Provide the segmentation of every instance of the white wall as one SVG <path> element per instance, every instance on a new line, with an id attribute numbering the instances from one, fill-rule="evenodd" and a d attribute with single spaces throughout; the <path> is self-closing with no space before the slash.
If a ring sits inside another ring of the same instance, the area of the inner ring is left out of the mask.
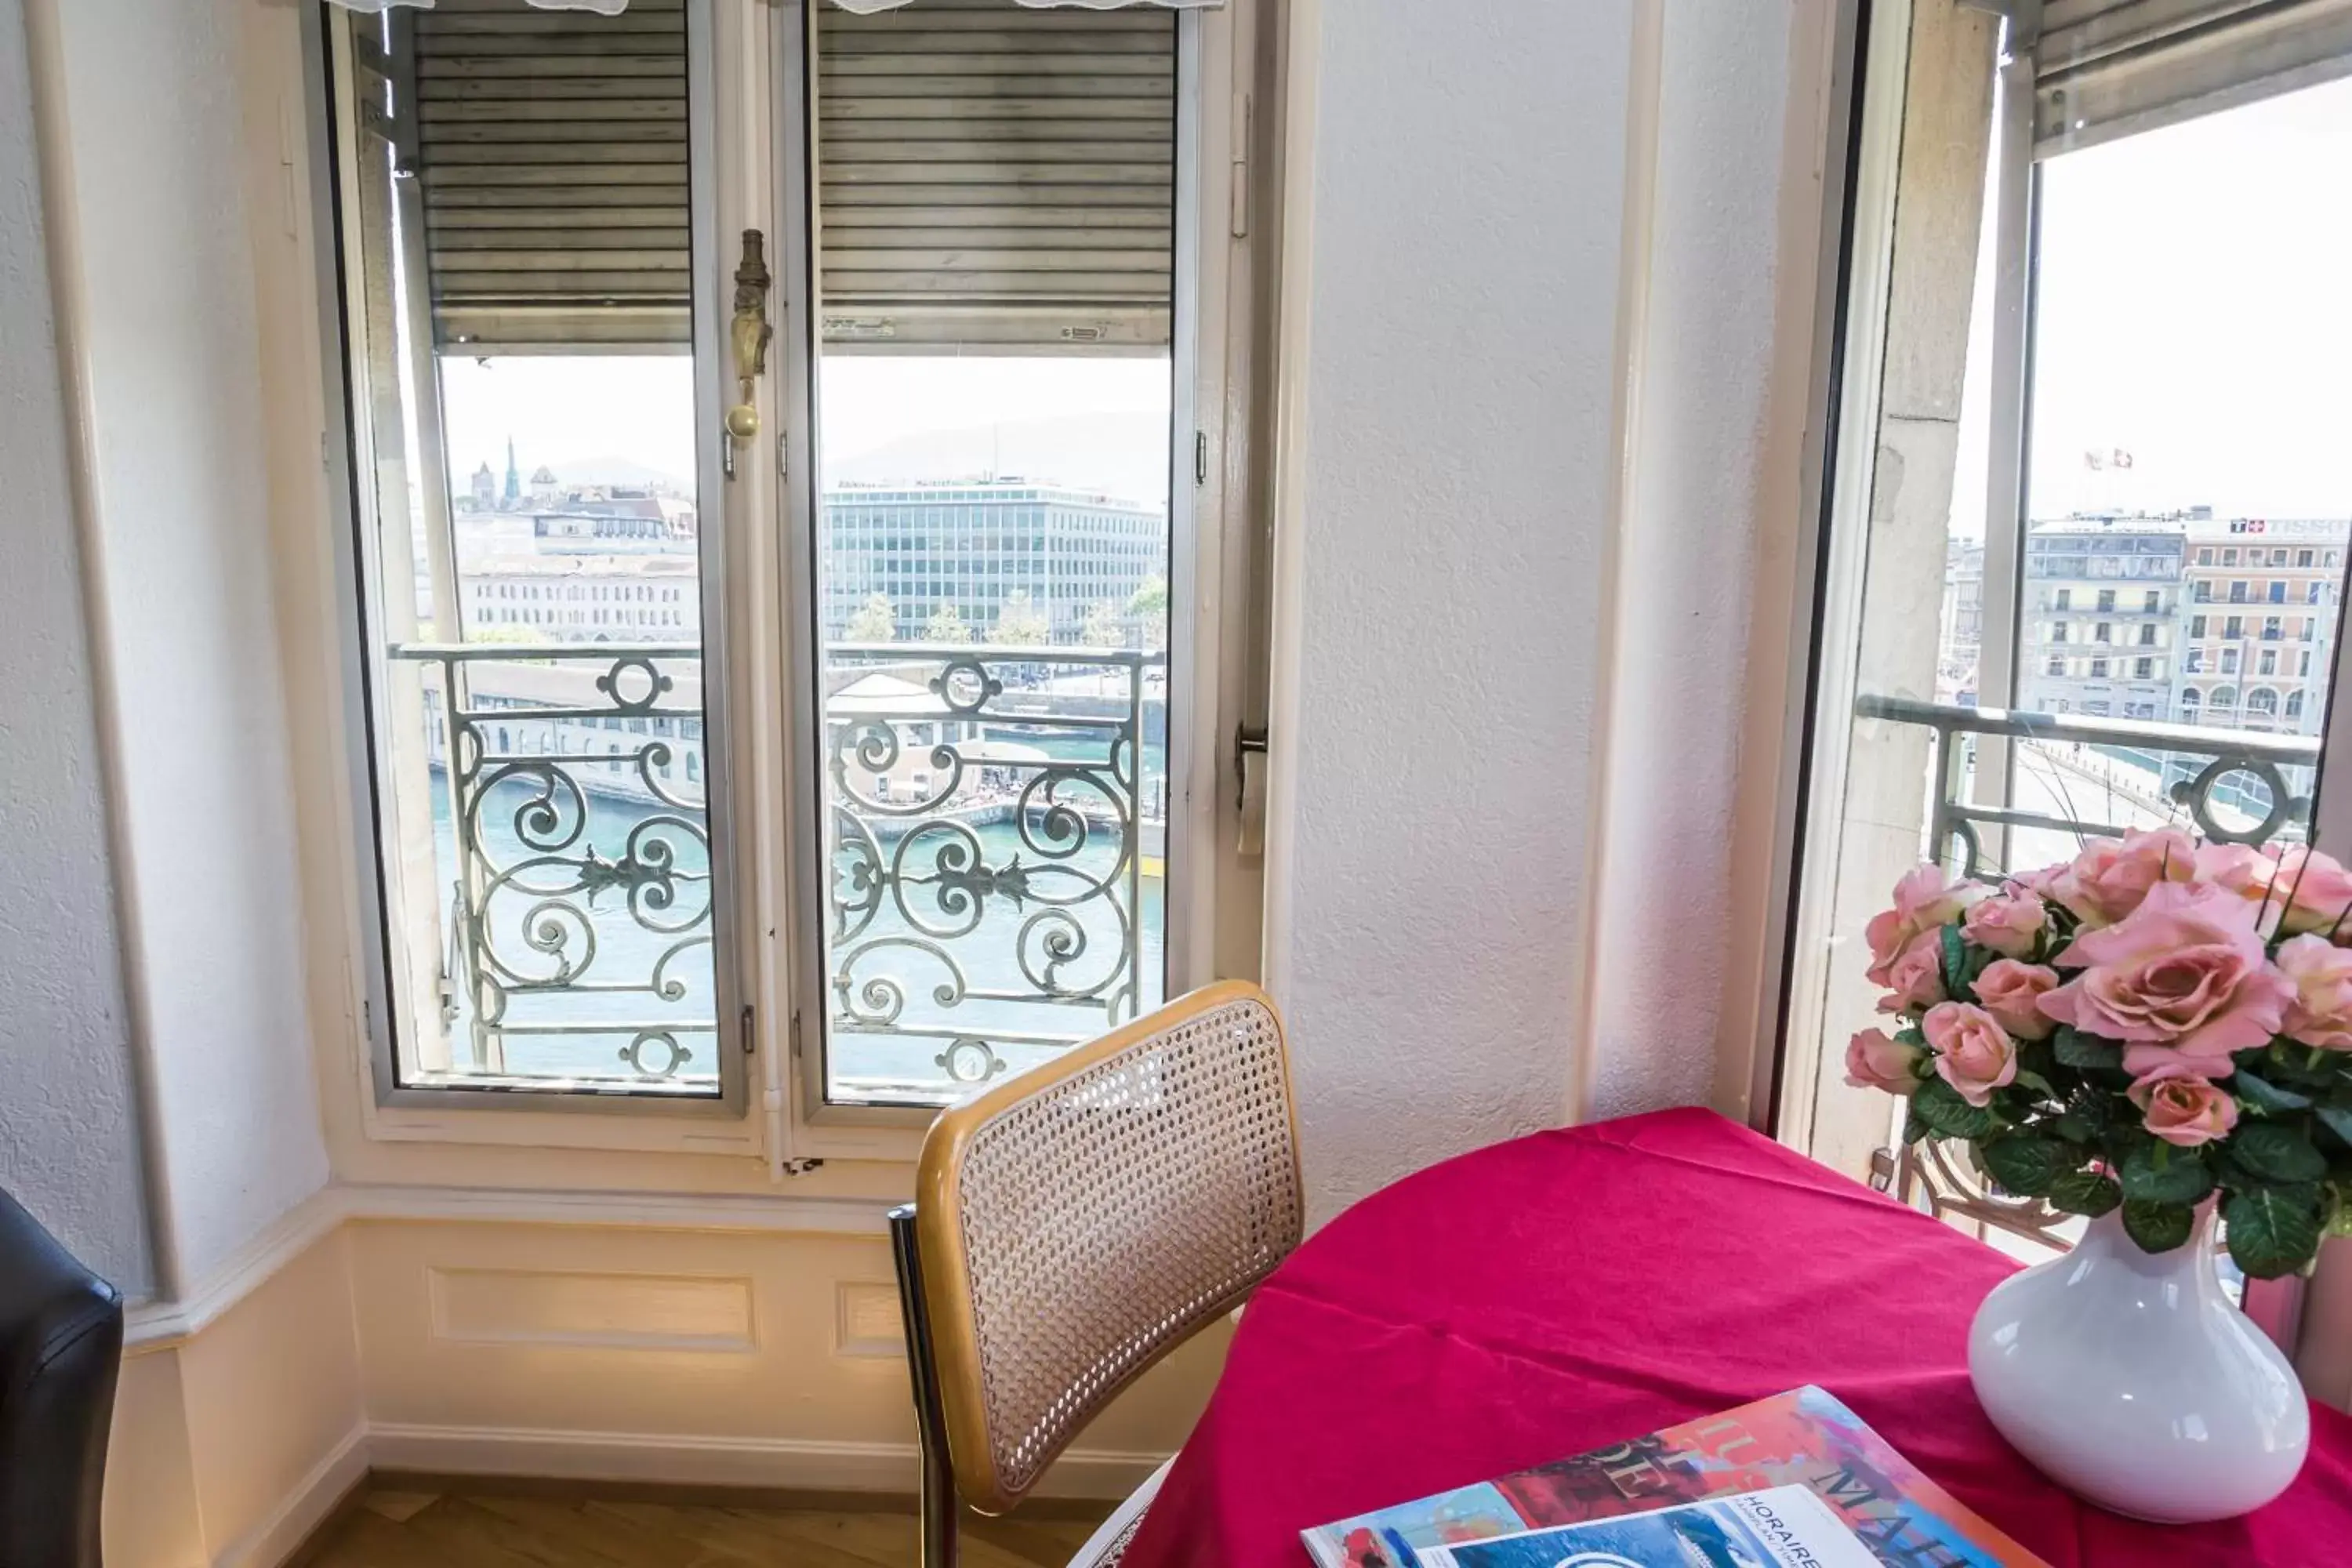
<path id="1" fill-rule="evenodd" d="M 119 732 L 114 742 L 126 866 L 124 938 L 147 1026 L 168 1229 L 182 1278 L 201 1279 L 327 1179 L 308 1026 L 286 715 L 274 614 L 255 277 L 244 176 L 237 5 L 179 0 L 32 0 L 50 20 L 58 54 L 45 85 L 58 94 L 60 144 L 43 149 L 71 231 L 66 312 L 85 382 L 106 636 Z"/>
<path id="2" fill-rule="evenodd" d="M 7 491 L 0 522 L 0 843 L 8 846 L 9 873 L 0 880 L 0 954 L 5 954 L 5 998 L 0 1001 L 0 1056 L 6 1089 L 0 1095 L 0 1183 L 87 1263 L 134 1297 L 150 1289 L 131 1057 L 117 947 L 92 662 L 68 479 L 67 410 L 60 392 L 22 0 L 0 0 L 0 468 Z"/>
<path id="3" fill-rule="evenodd" d="M 1797 35 L 1819 37 L 1821 0 L 1605 0 L 1447 7 L 1404 0 L 1305 4 L 1298 44 L 1318 61 L 1286 237 L 1286 331 L 1268 969 L 1293 1024 L 1309 1176 L 1318 1215 L 1437 1158 L 1565 1120 L 1711 1100 L 1738 1110 L 1724 1061 L 1744 1056 L 1753 1016 L 1735 1016 L 1742 935 L 1770 917 L 1733 828 L 1757 780 L 1778 773 L 1752 710 L 1781 700 L 1748 607 L 1794 540 L 1811 313 L 1782 258 L 1811 272 L 1819 234 L 1803 201 L 1819 161 L 1785 116 Z M 1813 132 L 1822 82 L 1806 78 L 1805 132 Z"/>

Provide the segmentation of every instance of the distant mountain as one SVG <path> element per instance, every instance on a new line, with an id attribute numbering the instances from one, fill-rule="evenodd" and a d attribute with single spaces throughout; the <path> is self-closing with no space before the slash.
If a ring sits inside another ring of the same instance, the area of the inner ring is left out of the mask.
<path id="1" fill-rule="evenodd" d="M 1167 420 L 1151 413 L 1125 412 L 1020 421 L 913 435 L 828 463 L 827 482 L 891 483 L 1010 475 L 1105 493 L 1153 507 L 1165 507 L 1170 477 L 1170 433 Z"/>
<path id="2" fill-rule="evenodd" d="M 691 479 L 619 457 L 603 456 L 558 460 L 547 465 L 562 485 L 618 486 L 634 487 L 661 484 L 690 498 L 695 489 Z"/>

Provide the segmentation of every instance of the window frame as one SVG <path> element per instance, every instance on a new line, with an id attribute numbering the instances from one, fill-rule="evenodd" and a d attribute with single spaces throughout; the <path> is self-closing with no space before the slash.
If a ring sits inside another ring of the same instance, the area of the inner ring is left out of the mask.
<path id="1" fill-rule="evenodd" d="M 401 1079 L 401 1031 L 410 1013 L 394 960 L 397 924 L 383 770 L 394 744 L 384 690 L 382 572 L 373 557 L 371 503 L 360 478 L 373 440 L 355 378 L 367 308 L 357 279 L 360 149 L 365 145 L 355 93 L 358 30 L 378 16 L 306 6 L 301 23 L 305 120 L 312 152 L 310 197 L 317 272 L 334 604 L 332 607 L 357 898 L 355 973 L 368 1091 L 363 1111 L 370 1136 L 656 1148 L 682 1142 L 741 1145 L 740 1131 L 690 1131 L 721 1121 L 748 1124 L 751 1077 L 740 1035 L 742 901 L 733 752 L 724 714 L 730 702 L 726 493 L 718 449 L 723 325 L 710 269 L 719 257 L 719 81 L 712 0 L 686 0 L 691 328 L 698 549 L 697 578 L 702 603 L 701 665 L 705 821 L 709 846 L 718 1093 L 544 1087 L 510 1079 L 474 1086 L 404 1084 Z M 583 1115 L 642 1122 L 628 1129 L 562 1124 Z M 398 200 L 419 201 L 414 181 L 400 181 Z M 428 447 L 423 461 L 446 460 Z"/>
<path id="2" fill-rule="evenodd" d="M 1265 633 L 1260 608 L 1270 583 L 1248 519 L 1257 504 L 1255 349 L 1269 322 L 1253 276 L 1260 254 L 1255 177 L 1260 117 L 1253 49 L 1263 16 L 1258 0 L 1230 0 L 1215 9 L 1178 9 L 1175 195 L 1171 299 L 1169 550 L 1169 826 L 1163 900 L 1164 995 L 1172 998 L 1220 976 L 1230 927 L 1262 921 L 1260 865 L 1238 849 L 1241 821 L 1232 784 L 1238 727 L 1262 708 Z M 811 310 L 814 215 L 808 106 L 811 37 L 821 0 L 779 0 L 771 9 L 767 204 L 774 217 L 771 258 L 782 310 L 770 369 L 782 440 L 772 609 L 783 647 L 782 828 L 768 862 L 779 878 L 768 989 L 783 996 L 784 1070 L 766 1086 L 776 1134 L 793 1157 L 912 1157 L 936 1105 L 837 1102 L 829 1097 L 823 1010 L 828 1005 L 818 777 L 822 715 L 814 672 L 823 630 L 813 572 L 824 483 L 813 416 L 819 346 Z M 1185 461 L 1183 434 L 1194 436 L 1194 462 Z"/>

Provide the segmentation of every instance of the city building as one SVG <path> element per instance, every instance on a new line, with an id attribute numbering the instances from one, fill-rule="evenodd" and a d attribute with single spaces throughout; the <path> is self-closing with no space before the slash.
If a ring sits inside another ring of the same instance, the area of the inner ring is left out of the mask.
<path id="1" fill-rule="evenodd" d="M 2321 731 L 2338 619 L 2340 585 L 2352 520 L 2208 519 L 2189 522 L 2182 598 L 2184 624 L 2170 711 L 2179 721 L 2232 728 L 2315 734 Z"/>
<path id="2" fill-rule="evenodd" d="M 1936 698 L 1939 702 L 1977 705 L 1983 616 L 1984 549 L 1980 542 L 1955 539 L 1948 546 L 1944 595 L 1939 620 L 1940 633 Z"/>
<path id="3" fill-rule="evenodd" d="M 2030 524 L 2023 574 L 2022 651 L 2017 679 L 2021 708 L 2041 711 L 2142 720 L 2161 720 L 2172 710 L 2177 615 L 2180 606 L 2187 523 L 2178 515 L 2069 517 Z"/>
<path id="4" fill-rule="evenodd" d="M 888 601 L 898 637 L 920 638 L 934 614 L 951 608 L 979 640 L 986 640 L 1008 595 L 1024 590 L 1055 642 L 1076 642 L 1089 611 L 1101 605 L 1121 618 L 1136 591 L 1166 569 L 1166 518 L 1160 510 L 1040 481 L 1008 478 L 881 486 L 845 485 L 825 490 L 823 616 L 827 637 L 841 637 L 853 616 L 877 595 Z"/>
<path id="5" fill-rule="evenodd" d="M 459 574 L 465 628 L 469 639 L 509 634 L 517 640 L 646 642 L 698 642 L 700 633 L 698 562 L 692 554 L 648 554 L 587 557 L 536 553 L 492 557 L 467 565 Z"/>

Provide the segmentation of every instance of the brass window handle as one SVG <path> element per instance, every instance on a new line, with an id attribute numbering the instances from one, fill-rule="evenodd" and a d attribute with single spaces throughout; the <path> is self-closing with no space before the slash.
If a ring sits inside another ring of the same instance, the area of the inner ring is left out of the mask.
<path id="1" fill-rule="evenodd" d="M 766 353 L 774 332 L 767 319 L 766 301 L 772 279 L 764 258 L 764 238 L 760 229 L 742 230 L 742 256 L 734 275 L 736 287 L 730 337 L 736 375 L 739 384 L 739 401 L 728 410 L 724 419 L 729 435 L 739 443 L 747 443 L 760 432 L 760 419 L 753 391 L 755 380 L 764 373 Z"/>

